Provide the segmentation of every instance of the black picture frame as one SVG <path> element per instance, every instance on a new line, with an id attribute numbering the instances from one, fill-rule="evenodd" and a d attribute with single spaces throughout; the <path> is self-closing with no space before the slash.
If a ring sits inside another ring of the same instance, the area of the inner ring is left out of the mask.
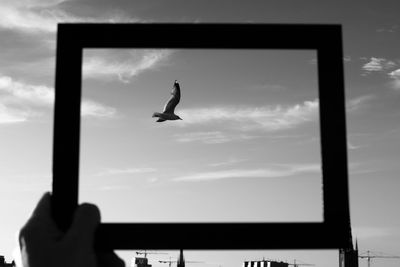
<path id="1" fill-rule="evenodd" d="M 55 220 L 61 229 L 66 230 L 71 223 L 74 211 L 78 204 L 80 116 L 82 73 L 82 52 L 84 48 L 157 48 L 180 49 L 311 49 L 317 51 L 318 77 L 319 94 L 323 192 L 323 222 L 285 223 L 138 223 L 106 223 L 100 225 L 96 234 L 96 247 L 101 248 L 124 249 L 310 249 L 330 249 L 347 247 L 350 236 L 345 110 L 342 39 L 341 25 L 275 24 L 88 24 L 74 24 L 64 23 L 58 25 L 57 40 L 56 63 L 53 164 L 53 212 Z"/>

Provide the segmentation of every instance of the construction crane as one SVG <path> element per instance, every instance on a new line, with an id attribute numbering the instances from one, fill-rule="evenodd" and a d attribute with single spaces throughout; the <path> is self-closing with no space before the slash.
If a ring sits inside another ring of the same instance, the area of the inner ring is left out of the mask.
<path id="1" fill-rule="evenodd" d="M 178 261 L 175 261 L 171 260 L 171 257 L 170 260 L 163 260 L 159 260 L 159 263 L 163 263 L 170 264 L 167 266 L 171 267 L 172 265 L 172 263 L 176 263 Z"/>
<path id="2" fill-rule="evenodd" d="M 145 249 L 144 252 L 136 252 L 137 255 L 144 255 L 144 257 L 136 257 L 134 258 L 134 262 L 132 262 L 132 266 L 139 267 L 148 267 L 152 266 L 148 264 L 147 254 L 167 254 L 169 253 L 155 252 L 147 252 Z"/>
<path id="3" fill-rule="evenodd" d="M 296 263 L 296 259 L 295 258 L 293 263 L 288 263 L 288 265 L 296 267 L 301 266 L 315 266 L 315 264 L 301 263 Z"/>
<path id="4" fill-rule="evenodd" d="M 372 253 L 371 255 L 371 251 L 368 250 L 366 253 L 366 255 L 360 255 L 357 257 L 364 259 L 366 258 L 368 263 L 368 267 L 372 266 L 371 265 L 371 259 L 378 258 L 387 258 L 396 259 L 400 259 L 400 256 L 381 255 L 374 254 Z"/>
<path id="5" fill-rule="evenodd" d="M 169 253 L 157 252 L 147 252 L 145 249 L 144 252 L 136 252 L 137 255 L 144 255 L 144 258 L 147 258 L 147 255 L 150 254 L 167 254 Z"/>
<path id="6" fill-rule="evenodd" d="M 195 261 L 188 261 L 184 260 L 183 254 L 183 250 L 181 248 L 180 250 L 180 254 L 178 258 L 178 260 L 171 260 L 171 257 L 170 260 L 159 260 L 159 263 L 164 263 L 169 264 L 169 267 L 171 267 L 173 262 L 174 263 L 181 264 L 183 266 L 185 266 L 185 263 L 203 263 L 205 262 Z"/>
<path id="7" fill-rule="evenodd" d="M 173 266 L 172 265 L 172 263 L 176 263 L 179 261 L 173 260 L 166 260 L 162 261 L 164 260 L 159 260 L 159 263 L 163 263 L 168 264 L 169 267 Z M 195 261 L 185 261 L 185 263 L 203 263 L 205 262 Z"/>

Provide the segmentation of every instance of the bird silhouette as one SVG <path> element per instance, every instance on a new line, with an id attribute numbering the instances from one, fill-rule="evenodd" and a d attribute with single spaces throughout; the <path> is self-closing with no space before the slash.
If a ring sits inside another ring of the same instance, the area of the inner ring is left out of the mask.
<path id="1" fill-rule="evenodd" d="M 171 97 L 165 105 L 162 113 L 156 112 L 153 113 L 152 117 L 158 117 L 157 123 L 158 122 L 162 122 L 168 120 L 182 120 L 180 117 L 175 114 L 174 113 L 175 108 L 179 102 L 181 97 L 180 86 L 177 80 L 175 80 L 171 94 L 172 95 Z"/>

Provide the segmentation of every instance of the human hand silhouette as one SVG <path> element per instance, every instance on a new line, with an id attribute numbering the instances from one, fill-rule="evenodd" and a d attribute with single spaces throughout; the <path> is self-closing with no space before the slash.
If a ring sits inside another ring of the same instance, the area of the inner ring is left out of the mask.
<path id="1" fill-rule="evenodd" d="M 20 231 L 19 238 L 19 242 L 21 253 L 21 260 L 23 267 L 124 267 L 125 263 L 113 252 L 96 252 L 94 249 L 94 235 L 96 228 L 100 222 L 100 214 L 99 210 L 95 205 L 89 204 L 82 204 L 76 209 L 72 224 L 66 233 L 62 232 L 57 226 L 51 215 L 51 197 L 50 193 L 46 193 L 41 199 L 27 222 Z"/>

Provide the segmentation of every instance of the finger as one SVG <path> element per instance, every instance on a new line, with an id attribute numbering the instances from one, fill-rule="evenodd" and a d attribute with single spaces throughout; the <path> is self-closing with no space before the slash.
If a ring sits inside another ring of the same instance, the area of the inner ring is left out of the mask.
<path id="1" fill-rule="evenodd" d="M 51 215 L 51 197 L 50 192 L 46 192 L 41 198 L 38 203 L 32 214 L 30 219 L 47 220 L 52 220 Z"/>
<path id="2" fill-rule="evenodd" d="M 39 236 L 43 239 L 47 238 L 50 236 L 58 236 L 60 232 L 54 222 L 51 216 L 51 196 L 49 192 L 46 192 L 39 201 L 31 216 L 26 223 L 21 229 L 19 233 L 19 239 L 24 238 L 29 242 Z"/>
<path id="3" fill-rule="evenodd" d="M 70 228 L 66 234 L 65 239 L 68 243 L 70 241 L 75 242 L 78 238 L 80 246 L 89 248 L 93 248 L 94 233 L 96 229 L 100 222 L 100 212 L 96 205 L 90 204 L 81 204 L 76 210 L 72 224 Z"/>
<path id="4" fill-rule="evenodd" d="M 97 266 L 100 267 L 125 267 L 125 262 L 114 253 L 116 252 L 111 251 L 109 252 L 101 252 L 97 253 Z"/>
<path id="5" fill-rule="evenodd" d="M 20 261 L 22 265 L 21 266 L 29 266 L 28 259 L 29 253 L 28 255 L 26 243 L 24 238 L 22 237 L 20 238 L 19 239 L 19 243 L 20 247 L 19 258 L 18 260 Z M 19 265 L 17 265 L 18 267 L 19 267 Z"/>

